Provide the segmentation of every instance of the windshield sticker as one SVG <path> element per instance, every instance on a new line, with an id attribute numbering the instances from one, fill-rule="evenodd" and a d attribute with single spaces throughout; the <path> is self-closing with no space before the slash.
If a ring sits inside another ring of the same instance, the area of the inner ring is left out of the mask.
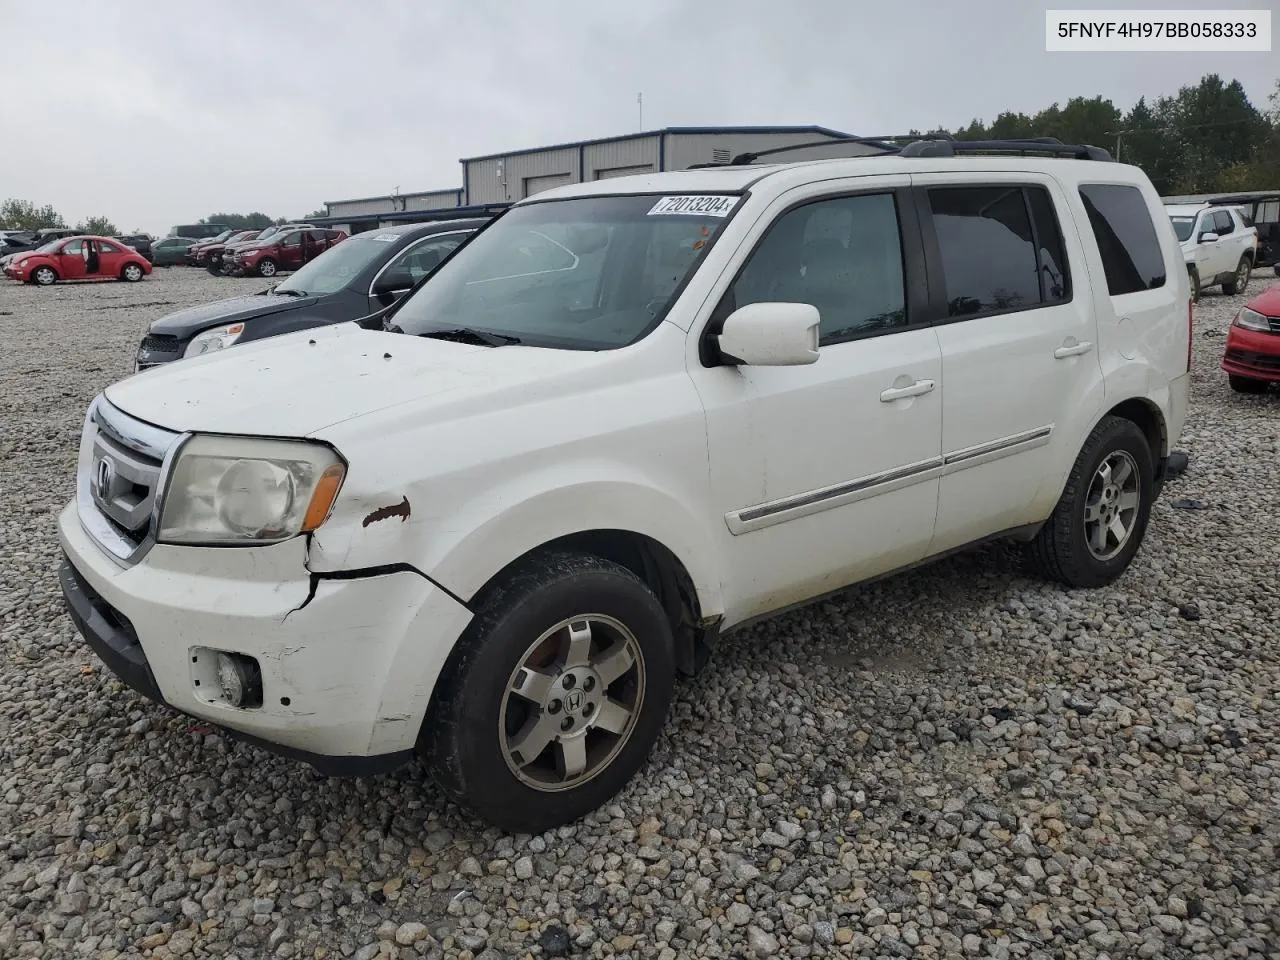
<path id="1" fill-rule="evenodd" d="M 685 196 L 664 196 L 648 211 L 648 215 L 673 215 L 704 216 L 720 218 L 726 217 L 736 205 L 739 198 L 735 196 L 683 195 Z"/>

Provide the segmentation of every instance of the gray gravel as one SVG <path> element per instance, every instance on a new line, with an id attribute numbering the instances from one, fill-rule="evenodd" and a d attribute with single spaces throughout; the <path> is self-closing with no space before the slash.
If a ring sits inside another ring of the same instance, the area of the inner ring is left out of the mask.
<path id="1" fill-rule="evenodd" d="M 140 700 L 98 665 L 61 611 L 55 581 L 54 513 L 70 494 L 76 441 L 87 402 L 127 370 L 145 321 L 173 307 L 262 286 L 174 268 L 133 286 L 0 287 L 0 934 L 0 957 L 506 957 L 536 955 L 679 957 L 856 956 L 897 957 L 1280 957 L 1280 625 L 1277 467 L 1280 451 L 1280 394 L 1235 396 L 1217 367 L 1227 323 L 1244 298 L 1208 294 L 1198 307 L 1194 402 L 1184 443 L 1193 465 L 1156 507 L 1146 547 L 1121 583 L 1097 592 L 1066 592 L 1028 577 L 1013 551 L 998 546 L 859 590 L 739 634 L 702 678 L 682 685 L 667 732 L 646 772 L 612 804 L 578 824 L 536 838 L 480 829 L 426 785 L 419 767 L 367 781 L 328 780 Z M 1204 501 L 1204 510 L 1175 509 L 1180 498 Z M 1275 279 L 1259 270 L 1252 293 Z"/>

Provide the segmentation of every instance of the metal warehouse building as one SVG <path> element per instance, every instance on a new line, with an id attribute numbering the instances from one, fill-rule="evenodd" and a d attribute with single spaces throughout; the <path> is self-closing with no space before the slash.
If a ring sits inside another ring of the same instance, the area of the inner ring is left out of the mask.
<path id="1" fill-rule="evenodd" d="M 815 142 L 816 146 L 787 153 L 779 159 L 799 160 L 877 152 L 871 147 L 845 143 L 837 155 L 819 141 L 839 141 L 852 135 L 821 126 L 737 126 L 733 127 L 671 127 L 648 132 L 527 149 L 461 159 L 463 185 L 459 188 L 326 202 L 328 216 L 323 221 L 354 233 L 394 223 L 468 214 L 523 199 L 541 191 L 568 184 L 636 174 L 683 169 L 699 163 L 726 162 L 740 153 Z"/>

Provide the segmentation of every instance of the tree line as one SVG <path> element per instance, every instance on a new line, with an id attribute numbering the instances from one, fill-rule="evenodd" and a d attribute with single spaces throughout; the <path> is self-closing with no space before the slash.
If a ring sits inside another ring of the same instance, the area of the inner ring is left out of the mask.
<path id="1" fill-rule="evenodd" d="M 1205 75 L 1197 85 L 1182 86 L 1176 94 L 1159 97 L 1150 102 L 1142 97 L 1126 112 L 1103 96 L 1071 98 L 1063 107 L 1056 103 L 1033 115 L 1002 111 L 989 123 L 976 118 L 964 127 L 950 131 L 940 127 L 928 132 L 968 140 L 1055 137 L 1067 143 L 1082 143 L 1105 147 L 1117 160 L 1142 168 L 1163 196 L 1270 189 L 1280 190 L 1280 79 L 1268 99 L 1268 107 L 1262 110 L 1250 102 L 1239 80 L 1225 81 L 1216 74 Z"/>

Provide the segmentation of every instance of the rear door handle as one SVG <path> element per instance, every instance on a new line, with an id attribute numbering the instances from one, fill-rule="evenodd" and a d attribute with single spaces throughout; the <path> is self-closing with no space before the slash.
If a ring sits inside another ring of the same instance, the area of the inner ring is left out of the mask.
<path id="1" fill-rule="evenodd" d="M 901 399 L 919 396 L 931 392 L 935 386 L 935 382 L 931 380 L 918 380 L 909 385 L 902 387 L 885 389 L 880 395 L 880 402 L 889 403 Z"/>
<path id="2" fill-rule="evenodd" d="M 1093 349 L 1093 344 L 1088 341 L 1082 341 L 1057 348 L 1054 352 L 1055 359 L 1063 359 L 1088 353 Z"/>

